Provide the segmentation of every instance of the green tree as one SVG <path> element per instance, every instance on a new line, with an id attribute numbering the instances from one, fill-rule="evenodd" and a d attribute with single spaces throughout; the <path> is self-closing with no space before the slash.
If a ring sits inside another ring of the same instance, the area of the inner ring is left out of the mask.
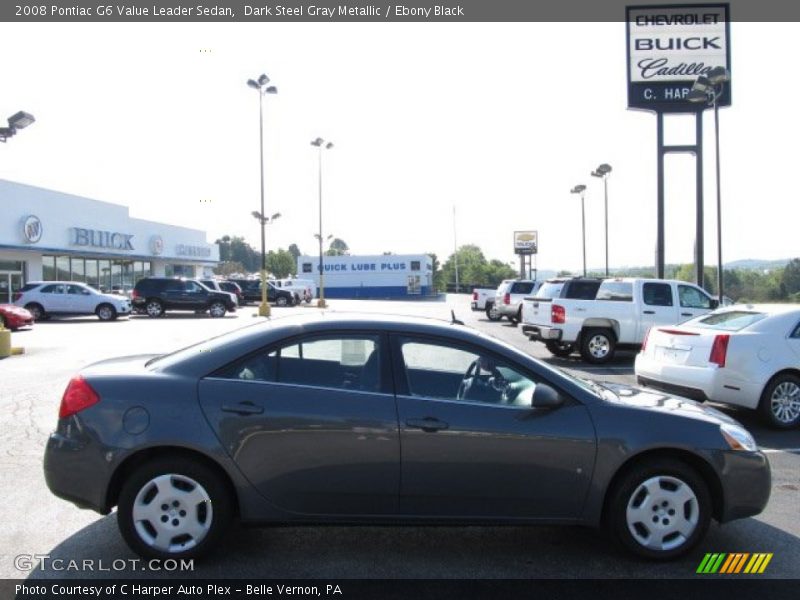
<path id="1" fill-rule="evenodd" d="M 794 258 L 782 269 L 781 281 L 784 285 L 785 290 L 787 294 L 794 294 L 800 291 L 800 258 Z"/>
<path id="2" fill-rule="evenodd" d="M 247 271 L 242 263 L 234 261 L 221 261 L 212 271 L 217 275 L 228 277 L 235 274 L 243 274 Z"/>
<path id="3" fill-rule="evenodd" d="M 216 241 L 219 247 L 220 256 L 220 260 L 224 262 L 238 262 L 244 265 L 246 271 L 251 272 L 259 271 L 261 263 L 260 254 L 240 236 L 230 236 L 226 235 Z"/>
<path id="4" fill-rule="evenodd" d="M 331 242 L 329 248 L 325 254 L 328 256 L 339 256 L 348 255 L 350 250 L 348 245 L 342 239 L 338 238 L 334 238 Z"/>
<path id="5" fill-rule="evenodd" d="M 288 248 L 288 252 L 292 255 L 295 260 L 300 256 L 302 256 L 302 253 L 298 246 L 299 245 L 292 243 Z"/>
<path id="6" fill-rule="evenodd" d="M 267 255 L 267 270 L 277 278 L 284 278 L 288 277 L 294 273 L 296 268 L 296 260 L 288 250 L 280 249 L 277 251 L 270 251 Z"/>

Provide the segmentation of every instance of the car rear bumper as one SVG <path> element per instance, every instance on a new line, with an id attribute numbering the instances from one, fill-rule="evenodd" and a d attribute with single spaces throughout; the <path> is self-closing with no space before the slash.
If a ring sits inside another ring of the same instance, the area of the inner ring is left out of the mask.
<path id="1" fill-rule="evenodd" d="M 665 363 L 651 358 L 645 354 L 640 353 L 635 359 L 635 373 L 639 384 L 701 401 L 709 400 L 753 409 L 757 407 L 761 392 L 761 385 L 737 379 L 730 370 L 707 367 L 700 367 Z"/>
<path id="2" fill-rule="evenodd" d="M 563 333 L 561 329 L 537 325 L 525 324 L 522 328 L 522 332 L 530 337 L 531 340 L 544 342 L 549 341 L 560 341 Z"/>
<path id="3" fill-rule="evenodd" d="M 76 437 L 68 437 L 58 432 L 54 432 L 49 436 L 44 455 L 44 472 L 46 484 L 52 493 L 58 497 L 71 502 L 81 508 L 87 508 L 106 515 L 110 509 L 107 505 L 106 495 L 107 487 L 110 476 L 108 463 L 103 458 L 103 452 L 99 451 L 89 436 L 81 433 Z"/>

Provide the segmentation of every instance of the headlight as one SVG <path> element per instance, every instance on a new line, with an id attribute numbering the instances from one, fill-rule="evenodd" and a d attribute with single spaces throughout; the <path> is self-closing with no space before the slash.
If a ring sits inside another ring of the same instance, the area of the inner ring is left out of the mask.
<path id="1" fill-rule="evenodd" d="M 758 449 L 756 442 L 750 433 L 740 426 L 729 424 L 721 424 L 720 430 L 723 437 L 732 450 L 753 451 L 757 451 Z"/>

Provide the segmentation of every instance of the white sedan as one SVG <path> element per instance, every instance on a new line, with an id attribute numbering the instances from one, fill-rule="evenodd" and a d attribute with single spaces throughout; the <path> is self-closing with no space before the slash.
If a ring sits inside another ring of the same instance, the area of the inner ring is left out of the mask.
<path id="1" fill-rule="evenodd" d="M 708 400 L 759 410 L 769 424 L 777 428 L 790 428 L 800 424 L 800 306 L 788 305 L 736 305 L 725 307 L 675 326 L 652 327 L 635 362 L 635 371 L 638 383 L 703 401 Z"/>

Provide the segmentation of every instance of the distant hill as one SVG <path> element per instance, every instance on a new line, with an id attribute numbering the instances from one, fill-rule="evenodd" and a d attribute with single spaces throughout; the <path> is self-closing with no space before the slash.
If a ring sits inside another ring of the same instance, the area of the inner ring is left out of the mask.
<path id="1" fill-rule="evenodd" d="M 791 259 L 764 260 L 758 259 L 742 259 L 725 263 L 725 269 L 758 270 L 758 271 L 771 270 L 784 267 L 789 263 Z M 611 273 L 618 276 L 637 277 L 654 277 L 655 266 L 624 266 L 624 267 L 611 267 Z M 666 264 L 665 273 L 668 278 L 680 268 L 681 264 Z M 556 271 L 540 269 L 538 273 L 538 278 L 543 279 L 555 276 Z M 588 275 L 603 277 L 604 269 L 588 269 Z M 715 263 L 706 263 L 705 267 L 715 267 Z M 581 271 L 577 270 L 572 273 L 578 276 Z"/>
<path id="2" fill-rule="evenodd" d="M 733 261 L 725 264 L 725 268 L 730 269 L 739 269 L 760 270 L 780 268 L 784 267 L 789 263 L 791 259 L 764 260 L 756 259 L 742 259 L 744 260 Z"/>

